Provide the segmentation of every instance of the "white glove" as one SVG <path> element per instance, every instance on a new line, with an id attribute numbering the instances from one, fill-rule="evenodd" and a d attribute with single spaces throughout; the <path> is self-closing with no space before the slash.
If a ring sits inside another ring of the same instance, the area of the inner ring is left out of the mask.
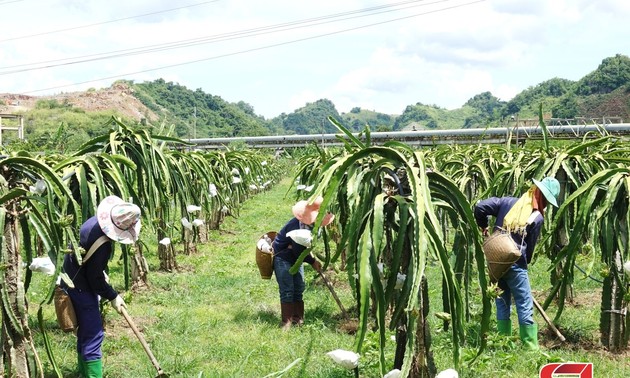
<path id="1" fill-rule="evenodd" d="M 117 297 L 112 300 L 111 301 L 112 306 L 118 313 L 122 314 L 122 309 L 123 307 L 126 308 L 126 305 L 123 299 L 119 294 Z"/>
<path id="2" fill-rule="evenodd" d="M 297 229 L 299 230 L 294 230 L 287 233 L 286 235 L 297 243 L 307 248 L 310 248 L 313 238 L 311 231 L 306 229 Z"/>

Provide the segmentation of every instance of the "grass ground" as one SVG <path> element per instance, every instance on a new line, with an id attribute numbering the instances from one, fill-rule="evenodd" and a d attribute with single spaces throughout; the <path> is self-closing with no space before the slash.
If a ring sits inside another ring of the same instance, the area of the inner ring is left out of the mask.
<path id="1" fill-rule="evenodd" d="M 210 232 L 208 242 L 199 246 L 196 254 L 176 256 L 180 270 L 174 273 L 159 272 L 155 254 L 147 254 L 150 267 L 149 287 L 124 294 L 130 314 L 143 333 L 163 370 L 173 377 L 280 377 L 285 369 L 284 377 L 353 377 L 352 373 L 335 365 L 325 354 L 334 349 L 353 350 L 354 337 L 340 316 L 340 310 L 327 288 L 309 266 L 305 267 L 307 278 L 306 301 L 306 325 L 283 333 L 279 328 L 279 303 L 275 276 L 270 280 L 261 280 L 254 258 L 255 243 L 264 232 L 280 229 L 291 216 L 290 209 L 294 199 L 285 197 L 289 182 L 285 179 L 279 186 L 245 201 L 238 218 L 228 217 L 219 230 Z M 472 366 L 468 364 L 477 350 L 472 347 L 464 348 L 460 377 L 538 377 L 538 371 L 545 363 L 558 361 L 593 362 L 596 377 L 630 377 L 630 355 L 613 355 L 602 349 L 598 343 L 599 299 L 599 284 L 589 279 L 577 279 L 575 287 L 575 302 L 566 308 L 559 327 L 569 341 L 560 345 L 546 332 L 544 320 L 537 314 L 542 344 L 547 355 L 522 351 L 517 337 L 511 340 L 490 333 L 489 348 Z M 106 336 L 103 347 L 105 377 L 155 377 L 156 371 L 124 319 L 107 305 L 104 309 Z M 71 334 L 64 334 L 56 327 L 53 306 L 47 305 L 44 312 L 56 358 L 66 377 L 76 377 L 75 337 Z M 453 366 L 450 334 L 441 330 L 442 321 L 430 315 L 433 351 L 439 371 Z M 361 377 L 378 377 L 376 337 L 369 333 L 359 362 Z M 531 268 L 532 284 L 535 295 L 541 301 L 549 288 L 545 262 L 540 260 Z M 49 278 L 37 273 L 28 295 L 33 320 Z M 432 312 L 441 311 L 441 290 L 437 269 L 428 268 Z M 342 273 L 337 276 L 331 271 L 329 275 L 346 309 L 353 308 L 353 299 Z M 122 290 L 121 266 L 117 263 L 119 252 L 110 264 L 111 276 L 115 287 Z M 51 371 L 37 327 L 33 322 L 32 327 L 42 362 Z M 469 325 L 469 335 L 474 335 L 478 326 L 474 313 Z M 389 341 L 387 352 L 389 362 L 393 361 L 394 341 Z M 142 239 L 150 243 L 153 236 L 143 233 Z"/>

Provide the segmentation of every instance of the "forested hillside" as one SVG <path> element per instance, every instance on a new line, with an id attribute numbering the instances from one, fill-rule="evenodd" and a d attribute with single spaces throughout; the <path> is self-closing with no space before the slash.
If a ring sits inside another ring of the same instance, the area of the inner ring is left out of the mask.
<path id="1" fill-rule="evenodd" d="M 397 115 L 384 114 L 376 111 L 363 109 L 359 107 L 355 107 L 348 113 L 343 113 L 341 116 L 341 121 L 352 130 L 356 131 L 360 131 L 364 129 L 366 125 L 369 125 L 371 130 L 376 131 L 389 131 L 394 129 L 394 125 L 398 117 Z"/>
<path id="2" fill-rule="evenodd" d="M 419 103 L 407 106 L 400 115 L 390 115 L 357 107 L 346 113 L 339 113 L 332 102 L 327 99 L 320 99 L 288 114 L 284 113 L 270 120 L 255 115 L 253 108 L 247 103 L 229 104 L 221 99 L 198 90 L 194 92 L 178 85 L 158 80 L 151 83 L 136 84 L 138 98 L 153 111 L 160 112 L 159 106 L 180 120 L 179 134 L 195 121 L 193 108 L 197 106 L 197 136 L 225 136 L 299 134 L 312 134 L 335 132 L 334 128 L 325 121 L 327 116 L 333 116 L 351 130 L 362 131 L 367 124 L 372 131 L 471 128 L 503 125 L 513 117 L 520 119 L 537 118 L 541 103 L 546 118 L 583 118 L 620 117 L 625 120 L 630 119 L 630 58 L 624 55 L 617 55 L 603 60 L 597 69 L 578 81 L 557 78 L 553 78 L 526 89 L 509 101 L 502 101 L 488 91 L 474 96 L 458 109 L 450 110 L 438 106 Z M 239 127 L 234 125 L 237 120 L 243 124 Z"/>
<path id="3" fill-rule="evenodd" d="M 253 106 L 244 102 L 230 103 L 216 94 L 207 93 L 199 89 L 193 90 L 179 84 L 159 79 L 150 82 L 136 83 L 124 80 L 118 81 L 108 88 L 40 97 L 6 94 L 0 94 L 0 113 L 23 114 L 25 122 L 26 143 L 34 149 L 64 150 L 75 147 L 106 130 L 101 126 L 113 115 L 118 115 L 126 122 L 171 129 L 171 135 L 182 138 L 233 137 L 270 135 L 331 133 L 337 130 L 325 120 L 331 115 L 349 129 L 362 132 L 366 125 L 373 131 L 439 129 L 490 127 L 505 126 L 509 120 L 536 118 L 541 104 L 546 118 L 586 118 L 619 117 L 625 121 L 630 120 L 630 58 L 620 54 L 603 60 L 599 67 L 578 81 L 556 78 L 552 78 L 522 91 L 509 101 L 502 101 L 490 92 L 484 92 L 474 96 L 458 109 L 450 110 L 438 106 L 419 103 L 406 106 L 400 114 L 386 114 L 356 107 L 347 113 L 339 113 L 333 102 L 328 99 L 321 99 L 288 113 L 269 119 L 256 114 Z M 9 135 L 4 141 L 16 140 Z"/>
<path id="4" fill-rule="evenodd" d="M 265 120 L 255 114 L 252 106 L 244 102 L 230 103 L 218 96 L 203 92 L 201 89 L 191 90 L 178 84 L 159 79 L 154 81 L 137 84 L 129 83 L 135 89 L 135 96 L 150 109 L 161 116 L 164 122 L 175 125 L 176 136 L 187 138 L 210 137 L 256 136 L 267 135 L 271 132 Z"/>
<path id="5" fill-rule="evenodd" d="M 467 128 L 479 123 L 484 124 L 497 125 L 509 117 L 514 116 L 521 119 L 537 117 L 540 104 L 542 104 L 544 113 L 549 117 L 569 119 L 579 117 L 591 118 L 612 117 L 620 117 L 626 121 L 630 119 L 630 58 L 624 55 L 618 55 L 604 59 L 597 69 L 576 82 L 559 78 L 553 78 L 523 91 L 507 102 L 501 102 L 493 96 L 482 99 L 474 105 L 477 110 L 476 119 L 467 123 Z"/>

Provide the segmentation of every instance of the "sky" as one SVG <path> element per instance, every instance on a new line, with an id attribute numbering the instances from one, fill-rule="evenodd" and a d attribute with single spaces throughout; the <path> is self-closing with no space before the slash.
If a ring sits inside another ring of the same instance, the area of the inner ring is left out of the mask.
<path id="1" fill-rule="evenodd" d="M 255 0 L 152 0 L 0 0 L 0 92 L 39 96 L 107 87 L 120 78 L 138 83 L 162 79 L 218 96 L 229 102 L 243 101 L 251 105 L 256 113 L 269 119 L 293 111 L 320 99 L 330 99 L 341 114 L 356 107 L 391 114 L 401 114 L 407 106 L 422 103 L 455 110 L 476 94 L 488 91 L 503 101 L 508 101 L 521 91 L 552 78 L 578 80 L 596 69 L 603 59 L 620 54 L 630 56 L 630 0 L 441 0 L 407 1 L 319 0 L 315 1 Z"/>

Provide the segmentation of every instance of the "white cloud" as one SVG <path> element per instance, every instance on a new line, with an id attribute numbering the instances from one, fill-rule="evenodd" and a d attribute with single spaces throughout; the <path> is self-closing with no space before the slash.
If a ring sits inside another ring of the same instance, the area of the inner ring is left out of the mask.
<path id="1" fill-rule="evenodd" d="M 540 16 L 545 10 L 550 2 L 543 0 L 504 0 L 498 1 L 489 2 L 489 5 L 495 10 L 500 13 L 504 13 L 519 16 Z M 563 0 L 556 0 L 557 3 L 563 3 Z"/>
<path id="2" fill-rule="evenodd" d="M 499 100 L 506 101 L 510 100 L 520 92 L 521 92 L 523 88 L 518 88 L 513 86 L 505 85 L 500 85 L 494 86 L 491 90 L 494 96 L 496 96 Z"/>
<path id="3" fill-rule="evenodd" d="M 0 91 L 21 93 L 29 90 L 59 87 L 48 93 L 108 86 L 118 78 L 140 81 L 162 78 L 233 101 L 246 101 L 267 118 L 289 112 L 322 98 L 329 98 L 341 113 L 357 106 L 388 113 L 401 113 L 407 105 L 419 102 L 450 108 L 458 107 L 474 95 L 487 91 L 504 100 L 529 87 L 556 76 L 576 80 L 597 68 L 602 59 L 620 53 L 630 56 L 630 32 L 626 27 L 630 14 L 630 2 L 619 0 L 588 1 L 584 0 L 489 0 L 468 5 L 465 0 L 451 0 L 433 4 L 419 1 L 398 6 L 398 10 L 369 15 L 358 11 L 393 4 L 376 0 L 299 2 L 284 0 L 257 1 L 243 0 L 200 2 L 193 6 L 162 0 L 111 1 L 56 0 L 39 4 L 38 12 L 32 12 L 33 2 L 19 2 L 0 5 L 0 22 L 4 31 L 0 38 Z M 96 54 L 202 39 L 205 43 L 187 47 L 26 72 L 7 74 L 8 67 L 72 57 L 92 57 Z M 61 87 L 85 81 L 91 82 L 75 86 Z M 279 32 L 277 27 L 282 24 L 287 30 Z M 28 12 L 29 17 L 14 17 Z M 16 37 L 41 34 L 27 38 Z"/>
<path id="4" fill-rule="evenodd" d="M 304 107 L 308 103 L 312 103 L 322 98 L 323 96 L 312 91 L 306 90 L 301 92 L 295 94 L 295 95 L 291 96 L 288 102 L 288 110 L 284 113 L 290 113 L 298 109 Z"/>

